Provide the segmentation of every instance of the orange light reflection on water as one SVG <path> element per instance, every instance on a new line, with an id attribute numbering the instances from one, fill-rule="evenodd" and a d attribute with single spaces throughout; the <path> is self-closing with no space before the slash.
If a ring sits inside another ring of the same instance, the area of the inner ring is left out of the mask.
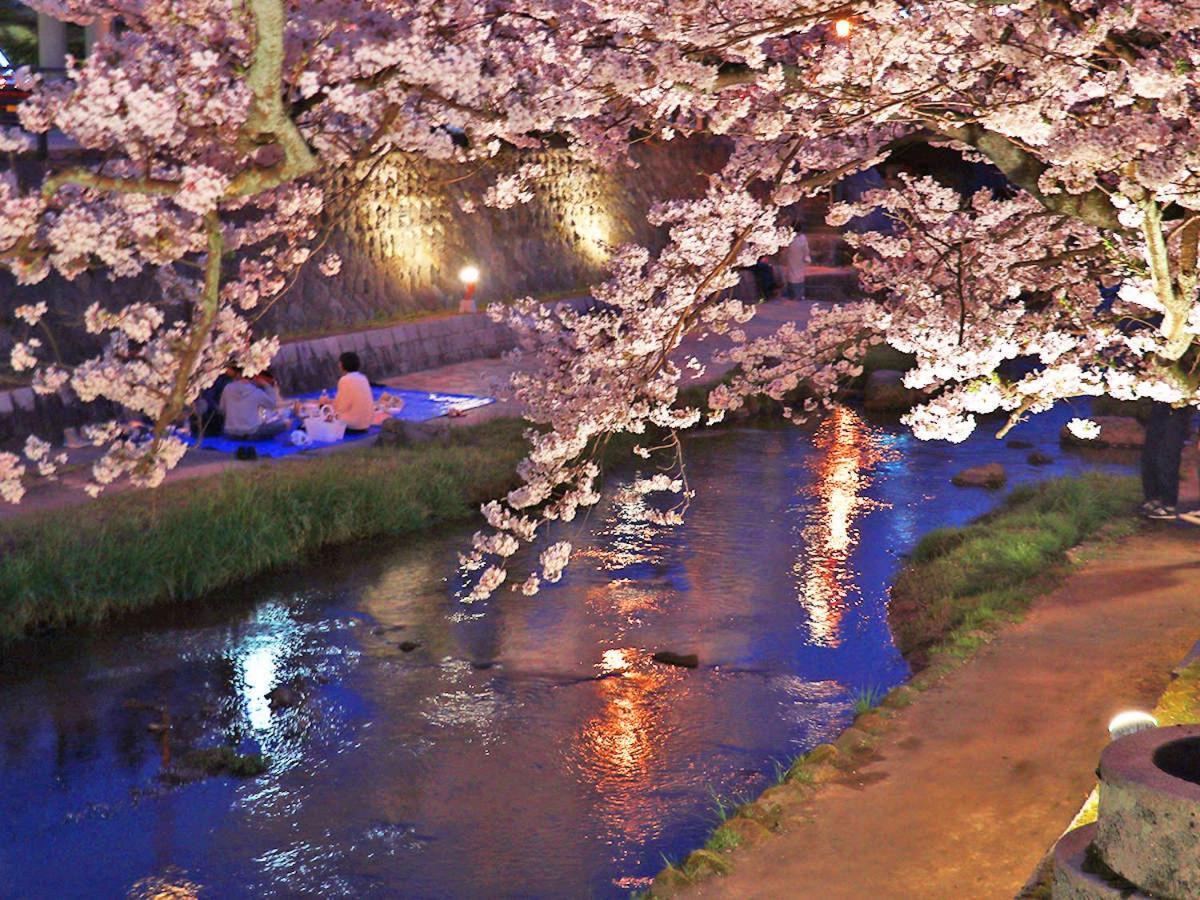
<path id="1" fill-rule="evenodd" d="M 793 567 L 800 602 L 808 612 L 811 644 L 835 648 L 841 642 L 839 627 L 847 605 L 847 598 L 854 590 L 855 573 L 848 568 L 848 560 L 860 540 L 856 522 L 863 512 L 880 505 L 863 495 L 870 482 L 869 472 L 887 457 L 885 448 L 873 430 L 854 410 L 837 406 L 816 432 L 814 443 L 819 452 L 813 459 L 814 480 L 809 490 L 815 502 L 811 504 L 801 531 L 802 545 Z"/>

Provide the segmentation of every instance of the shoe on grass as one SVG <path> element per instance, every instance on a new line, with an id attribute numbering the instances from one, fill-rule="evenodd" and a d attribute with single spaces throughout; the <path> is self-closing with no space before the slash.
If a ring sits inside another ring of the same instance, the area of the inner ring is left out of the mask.
<path id="1" fill-rule="evenodd" d="M 1154 503 L 1145 508 L 1142 514 L 1147 519 L 1160 521 L 1173 520 L 1178 518 L 1177 512 L 1175 507 L 1158 503 Z"/>

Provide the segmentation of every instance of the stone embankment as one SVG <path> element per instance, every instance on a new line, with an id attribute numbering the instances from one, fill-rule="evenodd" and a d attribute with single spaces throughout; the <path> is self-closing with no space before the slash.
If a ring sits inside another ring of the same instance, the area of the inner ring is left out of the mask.
<path id="1" fill-rule="evenodd" d="M 490 321 L 486 315 L 479 313 L 426 319 L 387 327 L 283 343 L 273 367 L 286 394 L 331 387 L 338 380 L 338 356 L 348 350 L 359 354 L 368 377 L 383 379 L 476 359 L 498 356 L 513 346 L 514 338 L 508 328 Z M 29 386 L 0 390 L 0 446 L 22 440 L 31 432 L 57 444 L 62 440 L 63 429 L 109 418 L 118 411 L 110 404 L 81 405 L 67 388 L 51 396 L 38 396 Z"/>

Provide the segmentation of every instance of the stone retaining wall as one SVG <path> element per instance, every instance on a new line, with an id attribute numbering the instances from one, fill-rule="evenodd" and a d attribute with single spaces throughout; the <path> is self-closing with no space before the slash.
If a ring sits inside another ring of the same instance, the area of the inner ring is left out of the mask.
<path id="1" fill-rule="evenodd" d="M 480 358 L 497 356 L 515 346 L 512 334 L 506 327 L 491 322 L 485 314 L 456 315 L 401 324 L 390 327 L 284 343 L 272 367 L 285 394 L 333 387 L 339 375 L 338 358 L 343 352 L 356 352 L 360 357 L 364 373 L 373 380 Z"/>
<path id="2" fill-rule="evenodd" d="M 339 376 L 338 357 L 349 350 L 360 355 L 364 372 L 369 378 L 378 379 L 480 358 L 497 356 L 514 347 L 514 337 L 507 327 L 493 323 L 484 313 L 433 318 L 386 327 L 283 343 L 272 367 L 285 394 L 333 388 Z M 119 411 L 111 403 L 81 404 L 66 390 L 51 396 L 40 396 L 27 386 L 0 391 L 0 447 L 18 444 L 31 433 L 57 444 L 61 441 L 64 428 L 111 419 Z"/>

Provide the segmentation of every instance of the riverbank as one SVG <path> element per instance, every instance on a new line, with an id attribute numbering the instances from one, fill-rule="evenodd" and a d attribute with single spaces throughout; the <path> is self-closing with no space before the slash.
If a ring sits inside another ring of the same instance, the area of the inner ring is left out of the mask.
<path id="1" fill-rule="evenodd" d="M 715 842 L 742 846 L 731 852 L 711 852 L 693 861 L 692 881 L 677 869 L 662 873 L 654 885 L 656 897 L 685 893 L 706 897 L 1012 897 L 1087 796 L 1110 716 L 1124 708 L 1151 708 L 1167 684 L 1170 670 L 1200 634 L 1200 606 L 1194 602 L 1193 570 L 1200 565 L 1200 549 L 1189 531 L 1157 526 L 1122 540 L 1082 547 L 1071 555 L 1083 560 L 1056 589 L 1034 600 L 1024 619 L 994 635 L 965 632 L 978 648 L 968 665 L 954 665 L 967 647 L 953 639 L 911 685 L 892 692 L 880 708 L 864 716 L 834 745 L 820 748 L 731 824 L 738 837 Z M 725 877 L 696 878 L 725 871 Z"/>
<path id="2" fill-rule="evenodd" d="M 405 448 L 355 450 L 222 473 L 202 481 L 180 481 L 153 492 L 125 492 L 102 498 L 78 510 L 65 525 L 62 510 L 48 510 L 0 524 L 0 644 L 35 630 L 95 622 L 162 602 L 189 601 L 215 589 L 299 561 L 328 546 L 372 538 L 394 538 L 478 516 L 478 504 L 501 495 L 515 484 L 514 467 L 525 451 L 524 421 L 502 419 L 455 431 L 448 446 L 434 443 Z"/>

